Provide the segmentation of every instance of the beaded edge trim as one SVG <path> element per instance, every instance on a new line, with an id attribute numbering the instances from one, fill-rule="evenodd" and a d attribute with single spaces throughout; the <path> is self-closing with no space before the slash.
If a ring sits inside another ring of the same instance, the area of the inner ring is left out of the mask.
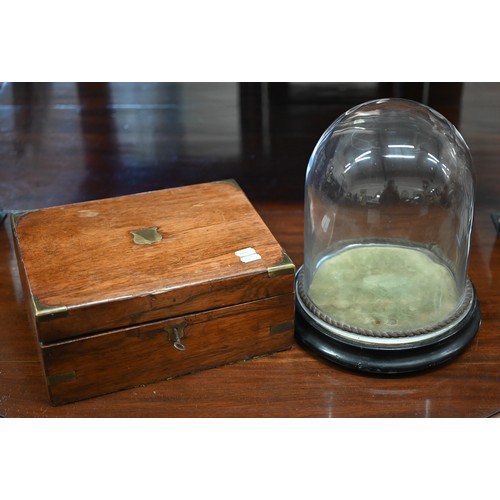
<path id="1" fill-rule="evenodd" d="M 463 315 L 470 306 L 473 296 L 473 287 L 469 278 L 466 282 L 464 299 L 456 310 L 445 319 L 438 323 L 428 327 L 411 330 L 406 330 L 387 332 L 380 332 L 353 326 L 333 319 L 318 308 L 310 299 L 307 295 L 304 289 L 304 283 L 303 272 L 300 272 L 298 278 L 298 290 L 301 300 L 314 315 L 326 323 L 334 327 L 354 334 L 379 338 L 396 338 L 413 337 L 433 333 L 452 323 Z"/>

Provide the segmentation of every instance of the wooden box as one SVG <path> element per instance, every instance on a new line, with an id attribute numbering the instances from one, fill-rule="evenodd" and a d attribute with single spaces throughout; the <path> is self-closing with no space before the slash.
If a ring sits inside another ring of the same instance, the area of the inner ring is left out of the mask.
<path id="1" fill-rule="evenodd" d="M 13 214 L 12 225 L 17 257 L 30 316 L 38 345 L 50 399 L 54 405 L 75 401 L 289 348 L 293 341 L 294 313 L 294 265 L 272 235 L 240 188 L 232 181 L 221 181 Z"/>

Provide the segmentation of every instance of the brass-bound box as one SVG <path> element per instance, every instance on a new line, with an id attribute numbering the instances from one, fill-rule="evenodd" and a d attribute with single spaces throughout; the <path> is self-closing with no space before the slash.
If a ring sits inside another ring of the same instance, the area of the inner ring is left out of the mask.
<path id="1" fill-rule="evenodd" d="M 30 317 L 36 337 L 50 399 L 54 405 L 71 402 L 289 348 L 293 342 L 294 318 L 294 265 L 268 229 L 242 191 L 233 181 L 221 181 L 19 213 L 12 215 L 12 225 L 17 257 Z"/>

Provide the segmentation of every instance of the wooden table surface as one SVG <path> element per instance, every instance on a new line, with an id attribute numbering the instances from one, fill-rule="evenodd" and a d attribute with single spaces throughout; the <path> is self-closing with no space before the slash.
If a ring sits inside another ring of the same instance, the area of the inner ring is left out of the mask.
<path id="1" fill-rule="evenodd" d="M 308 159 L 321 133 L 340 114 L 356 104 L 376 97 L 396 95 L 418 98 L 418 86 L 395 84 L 199 84 L 2 84 L 0 92 L 0 207 L 5 211 L 37 208 L 234 177 L 297 266 L 303 262 L 303 180 Z M 24 309 L 22 292 L 7 223 L 0 226 L 0 415 L 6 417 L 491 417 L 500 413 L 500 245 L 490 214 L 500 209 L 500 84 L 469 83 L 462 85 L 432 85 L 425 91 L 431 105 L 456 123 L 470 147 L 477 172 L 477 200 L 469 273 L 476 286 L 483 318 L 479 332 L 467 350 L 452 362 L 431 371 L 393 378 L 364 375 L 334 366 L 295 345 L 288 351 L 58 407 L 49 405 L 34 341 Z"/>

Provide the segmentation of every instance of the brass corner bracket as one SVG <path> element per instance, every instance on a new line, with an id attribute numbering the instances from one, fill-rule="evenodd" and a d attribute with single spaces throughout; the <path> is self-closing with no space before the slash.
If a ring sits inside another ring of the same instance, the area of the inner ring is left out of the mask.
<path id="1" fill-rule="evenodd" d="M 295 274 L 295 270 L 296 270 L 295 266 L 290 258 L 286 252 L 282 248 L 282 254 L 283 258 L 277 265 L 271 266 L 267 268 L 268 276 L 271 277 L 288 274 Z"/>
<path id="2" fill-rule="evenodd" d="M 49 306 L 40 302 L 36 297 L 32 297 L 32 306 L 36 322 L 37 321 L 46 321 L 68 316 L 68 310 L 67 306 L 62 305 L 58 306 Z"/>
<path id="3" fill-rule="evenodd" d="M 16 211 L 10 212 L 10 219 L 12 228 L 15 229 L 17 226 L 21 218 L 32 211 L 28 210 L 26 211 Z"/>
<path id="4" fill-rule="evenodd" d="M 237 188 L 237 189 L 242 190 L 240 185 L 239 185 L 235 179 L 230 178 L 228 179 L 224 179 L 219 181 L 215 181 L 215 182 L 222 183 L 226 183 L 232 185 Z"/>

